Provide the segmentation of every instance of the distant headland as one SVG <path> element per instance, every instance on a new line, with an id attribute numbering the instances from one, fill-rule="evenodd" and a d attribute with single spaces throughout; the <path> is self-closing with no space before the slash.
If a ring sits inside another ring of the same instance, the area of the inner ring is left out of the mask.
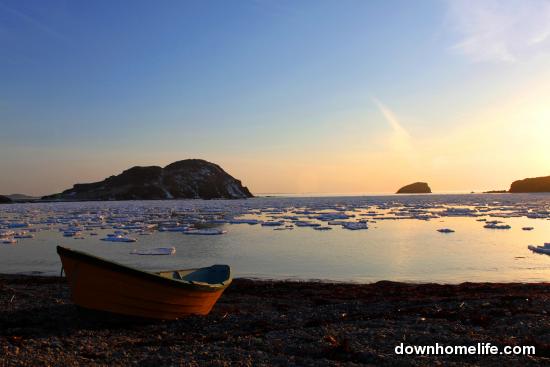
<path id="1" fill-rule="evenodd" d="M 152 166 L 144 167 L 136 166 L 124 171 L 119 175 L 111 176 L 100 182 L 81 184 L 75 184 L 72 188 L 57 194 L 45 196 L 41 200 L 77 201 L 92 200 L 151 200 L 174 199 L 233 199 L 248 198 L 253 196 L 248 189 L 238 180 L 227 173 L 218 165 L 201 159 L 187 159 L 172 163 L 163 168 L 158 166 Z"/>
<path id="2" fill-rule="evenodd" d="M 19 202 L 23 201 L 23 202 L 27 201 L 31 201 L 39 199 L 39 197 L 27 195 L 25 194 L 16 193 L 16 194 L 3 195 L 15 202 Z"/>
<path id="3" fill-rule="evenodd" d="M 546 192 L 550 192 L 550 175 L 545 177 L 527 178 L 522 180 L 514 181 L 511 185 L 509 192 L 512 193 L 527 193 Z"/>
<path id="4" fill-rule="evenodd" d="M 423 182 L 417 182 L 405 186 L 399 189 L 396 193 L 399 194 L 413 194 L 428 193 L 432 193 L 431 189 L 428 184 L 429 183 Z"/>

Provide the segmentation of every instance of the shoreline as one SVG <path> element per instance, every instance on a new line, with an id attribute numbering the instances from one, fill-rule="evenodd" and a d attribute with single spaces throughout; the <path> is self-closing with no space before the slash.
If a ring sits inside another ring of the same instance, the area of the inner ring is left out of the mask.
<path id="1" fill-rule="evenodd" d="M 548 285 L 550 288 L 550 282 L 545 279 L 512 280 L 508 281 L 504 280 L 486 280 L 482 281 L 472 280 L 458 280 L 454 282 L 443 280 L 418 280 L 398 279 L 394 280 L 384 279 L 358 279 L 360 280 L 348 279 L 316 278 L 301 278 L 296 276 L 282 277 L 277 277 L 246 275 L 240 276 L 232 276 L 233 281 L 249 281 L 255 283 L 270 283 L 301 284 L 322 285 L 335 286 L 340 285 L 367 286 L 371 286 L 375 284 L 382 283 L 416 286 L 426 286 L 430 285 L 445 286 L 460 286 L 468 284 L 482 284 L 493 285 L 497 287 L 501 286 L 516 285 Z M 53 272 L 31 271 L 27 272 L 5 273 L 0 273 L 0 280 L 14 278 L 59 278 L 59 271 Z M 139 269 L 144 271 L 153 272 L 163 271 L 163 269 L 158 269 Z"/>
<path id="2" fill-rule="evenodd" d="M 70 292 L 65 279 L 54 276 L 0 274 L 0 347 L 3 353 L 0 359 L 1 366 L 46 364 L 59 365 L 93 364 L 108 365 L 225 365 L 229 364 L 244 365 L 423 365 L 427 363 L 500 365 L 504 363 L 519 365 L 540 365 L 550 363 L 550 283 L 501 283 L 423 284 L 382 281 L 368 284 L 348 283 L 235 279 L 208 316 L 187 318 L 171 322 L 125 320 L 119 317 L 84 313 L 78 310 L 70 300 Z M 485 342 L 500 346 L 536 346 L 536 355 L 501 355 L 449 356 L 395 355 L 394 348 L 402 342 L 411 345 L 474 345 Z"/>

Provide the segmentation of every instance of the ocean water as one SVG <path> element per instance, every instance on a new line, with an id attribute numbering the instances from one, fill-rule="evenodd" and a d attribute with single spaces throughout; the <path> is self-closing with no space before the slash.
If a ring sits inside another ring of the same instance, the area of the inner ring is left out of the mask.
<path id="1" fill-rule="evenodd" d="M 531 282 L 550 281 L 550 256 L 533 253 L 526 246 L 550 242 L 550 195 L 541 194 L 428 195 L 345 197 L 269 197 L 244 200 L 200 200 L 46 203 L 0 205 L 0 231 L 34 231 L 34 238 L 21 239 L 15 244 L 0 244 L 0 273 L 40 273 L 48 275 L 59 274 L 61 266 L 55 247 L 59 245 L 81 250 L 131 266 L 147 270 L 181 269 L 219 264 L 229 264 L 235 277 L 365 282 L 384 280 L 398 281 L 460 283 L 466 281 Z M 228 232 L 220 235 L 201 236 L 157 230 L 176 223 L 199 227 L 215 228 Z M 130 254 L 133 249 L 148 249 L 156 247 L 176 247 L 176 254 L 172 256 L 142 256 Z M 108 233 L 127 227 L 127 236 L 138 239 L 136 243 L 118 243 L 101 241 Z M 233 219 L 244 219 L 263 221 L 281 221 L 283 225 L 278 227 L 247 224 L 230 224 Z M 64 236 L 60 229 L 81 227 L 82 240 Z M 368 229 L 352 230 L 344 228 L 338 221 L 367 223 Z M 510 229 L 484 229 L 486 222 L 496 220 L 508 225 Z M 309 226 L 296 226 L 302 222 L 332 228 L 321 231 Z M 143 230 L 136 227 L 155 224 L 157 229 Z M 442 228 L 450 228 L 456 232 L 446 234 L 436 231 Z M 29 227 L 16 229 L 18 223 Z M 535 227 L 530 232 L 522 227 Z"/>

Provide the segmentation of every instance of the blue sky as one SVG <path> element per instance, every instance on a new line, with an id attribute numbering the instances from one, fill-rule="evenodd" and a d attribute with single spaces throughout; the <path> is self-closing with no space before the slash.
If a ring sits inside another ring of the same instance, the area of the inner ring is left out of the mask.
<path id="1" fill-rule="evenodd" d="M 134 165 L 164 165 L 179 159 L 198 157 L 217 162 L 257 192 L 390 192 L 407 181 L 421 179 L 434 182 L 441 191 L 507 186 L 512 177 L 547 173 L 547 160 L 527 167 L 515 161 L 510 169 L 504 169 L 510 144 L 488 144 L 471 139 L 472 121 L 483 120 L 480 133 L 491 139 L 491 124 L 497 123 L 501 141 L 515 135 L 515 120 L 532 125 L 539 133 L 518 138 L 520 142 L 534 142 L 549 117 L 541 101 L 547 99 L 548 56 L 550 8 L 548 1 L 270 1 L 0 1 L 0 169 L 11 174 L 0 178 L 0 192 L 50 193 L 69 187 L 74 183 L 98 180 Z M 467 178 L 448 179 L 447 165 L 474 173 Z M 494 155 L 499 173 L 485 174 L 491 162 L 479 161 L 480 156 Z M 511 106 L 510 100 L 524 102 L 512 112 L 499 115 L 498 106 Z M 442 139 L 449 139 L 449 131 L 457 138 L 439 147 Z M 526 153 L 539 155 L 547 153 L 546 149 Z M 518 90 L 526 95 L 516 100 Z"/>

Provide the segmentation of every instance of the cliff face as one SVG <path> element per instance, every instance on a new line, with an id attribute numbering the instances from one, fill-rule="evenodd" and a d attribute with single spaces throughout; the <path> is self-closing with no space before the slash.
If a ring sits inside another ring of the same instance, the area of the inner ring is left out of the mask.
<path id="1" fill-rule="evenodd" d="M 2 195 L 0 195 L 0 204 L 6 203 L 10 203 L 13 201 L 10 198 Z"/>
<path id="2" fill-rule="evenodd" d="M 431 189 L 427 183 L 423 182 L 417 182 L 412 184 L 405 186 L 401 188 L 397 191 L 397 194 L 407 194 L 426 193 L 431 193 Z"/>
<path id="3" fill-rule="evenodd" d="M 550 176 L 545 177 L 529 178 L 513 182 L 510 188 L 509 192 L 514 193 L 519 193 L 542 192 L 550 192 Z"/>
<path id="4" fill-rule="evenodd" d="M 233 199 L 253 197 L 250 191 L 242 185 L 240 181 L 227 174 L 220 166 L 203 160 L 195 159 L 189 159 L 173 163 L 163 168 L 157 166 L 141 167 L 133 167 L 116 176 L 111 176 L 100 182 L 84 184 L 76 184 L 70 189 L 66 190 L 61 193 L 43 197 L 47 200 L 145 200 L 190 198 L 213 199 L 218 198 Z"/>

